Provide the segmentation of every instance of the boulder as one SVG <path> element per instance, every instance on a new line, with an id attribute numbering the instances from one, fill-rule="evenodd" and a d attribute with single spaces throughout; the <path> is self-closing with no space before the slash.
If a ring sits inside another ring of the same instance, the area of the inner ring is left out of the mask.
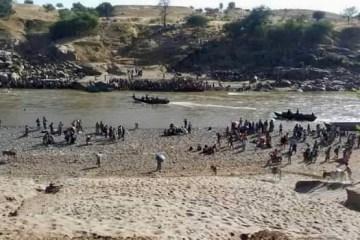
<path id="1" fill-rule="evenodd" d="M 346 189 L 347 194 L 347 198 L 346 205 L 351 208 L 356 210 L 360 211 L 360 188 L 358 187 L 351 187 Z"/>
<path id="2" fill-rule="evenodd" d="M 75 50 L 72 46 L 64 45 L 56 45 L 51 49 L 54 56 L 57 59 L 65 61 L 73 61 L 77 60 L 77 55 Z"/>
<path id="3" fill-rule="evenodd" d="M 281 80 L 278 82 L 278 86 L 281 87 L 291 87 L 292 85 L 291 81 L 287 80 Z"/>
<path id="4" fill-rule="evenodd" d="M 115 64 L 110 64 L 112 65 L 108 66 L 107 72 L 110 74 L 117 75 L 124 75 L 127 73 L 123 71 L 122 70 L 119 66 Z"/>
<path id="5" fill-rule="evenodd" d="M 81 71 L 87 75 L 88 76 L 92 76 L 101 75 L 102 73 L 101 69 L 100 69 L 97 67 L 91 64 L 87 63 L 80 63 L 79 66 L 81 67 Z"/>
<path id="6" fill-rule="evenodd" d="M 7 81 L 8 80 L 8 76 L 7 73 L 4 73 L 0 72 L 0 81 L 2 82 L 3 81 Z"/>
<path id="7" fill-rule="evenodd" d="M 0 69 L 5 68 L 7 65 L 4 61 L 0 60 Z"/>
<path id="8" fill-rule="evenodd" d="M 301 87 L 301 90 L 305 92 L 308 91 L 313 91 L 313 89 L 311 85 L 305 85 Z"/>

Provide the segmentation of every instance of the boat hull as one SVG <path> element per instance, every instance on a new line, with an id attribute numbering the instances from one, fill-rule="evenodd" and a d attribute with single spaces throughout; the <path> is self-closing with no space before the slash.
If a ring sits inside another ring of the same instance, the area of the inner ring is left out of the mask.
<path id="1" fill-rule="evenodd" d="M 308 121 L 312 122 L 316 120 L 317 117 L 311 114 L 293 114 L 274 112 L 275 115 L 277 119 L 285 120 L 302 121 Z"/>
<path id="2" fill-rule="evenodd" d="M 141 102 L 149 104 L 168 104 L 170 101 L 167 99 L 146 99 L 138 98 L 134 96 L 131 98 L 133 98 L 135 102 Z"/>
<path id="3" fill-rule="evenodd" d="M 325 123 L 325 126 L 329 128 L 332 128 L 330 127 L 335 126 L 335 128 L 339 128 L 341 132 L 342 131 L 359 131 L 360 122 L 328 122 L 330 123 Z"/>

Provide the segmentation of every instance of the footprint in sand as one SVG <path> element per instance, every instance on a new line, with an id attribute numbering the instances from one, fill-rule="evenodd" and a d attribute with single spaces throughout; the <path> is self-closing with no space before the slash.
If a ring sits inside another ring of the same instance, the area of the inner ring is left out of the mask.
<path id="1" fill-rule="evenodd" d="M 194 214 L 191 210 L 187 210 L 186 213 L 187 216 L 194 216 Z"/>

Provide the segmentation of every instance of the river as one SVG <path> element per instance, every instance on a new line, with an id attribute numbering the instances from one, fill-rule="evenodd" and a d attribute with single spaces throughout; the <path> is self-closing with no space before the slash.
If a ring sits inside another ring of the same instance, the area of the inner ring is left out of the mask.
<path id="1" fill-rule="evenodd" d="M 114 126 L 121 124 L 129 128 L 133 127 L 135 122 L 139 123 L 140 127 L 147 128 L 167 128 L 171 122 L 180 125 L 185 117 L 192 122 L 194 127 L 222 127 L 228 124 L 233 120 L 238 120 L 240 117 L 253 120 L 274 118 L 273 111 L 284 111 L 290 109 L 308 113 L 314 112 L 318 117 L 318 121 L 360 121 L 360 99 L 356 94 L 341 92 L 308 93 L 290 92 L 246 92 L 242 93 L 221 91 L 217 92 L 191 93 L 147 93 L 152 96 L 167 97 L 171 102 L 167 105 L 159 105 L 153 106 L 134 102 L 131 98 L 132 92 L 125 91 L 121 92 L 116 91 L 107 93 L 92 93 L 70 90 L 14 90 L 10 91 L 0 90 L 0 117 L 3 126 L 22 126 L 26 125 L 35 126 L 35 120 L 46 116 L 49 123 L 53 121 L 55 126 L 62 120 L 68 126 L 73 119 L 81 118 L 85 126 L 94 126 L 95 122 L 101 120 L 105 123 Z M 145 95 L 146 93 L 136 92 L 137 96 Z"/>

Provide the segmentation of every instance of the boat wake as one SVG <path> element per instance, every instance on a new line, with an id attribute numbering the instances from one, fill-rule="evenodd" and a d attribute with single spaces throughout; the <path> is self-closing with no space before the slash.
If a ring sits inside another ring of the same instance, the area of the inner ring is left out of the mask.
<path id="1" fill-rule="evenodd" d="M 249 107 L 231 106 L 220 105 L 208 104 L 204 104 L 189 102 L 172 102 L 169 104 L 175 105 L 187 107 L 192 108 L 200 107 L 207 108 L 220 108 L 233 109 L 237 109 L 254 110 L 258 110 L 255 108 Z"/>

